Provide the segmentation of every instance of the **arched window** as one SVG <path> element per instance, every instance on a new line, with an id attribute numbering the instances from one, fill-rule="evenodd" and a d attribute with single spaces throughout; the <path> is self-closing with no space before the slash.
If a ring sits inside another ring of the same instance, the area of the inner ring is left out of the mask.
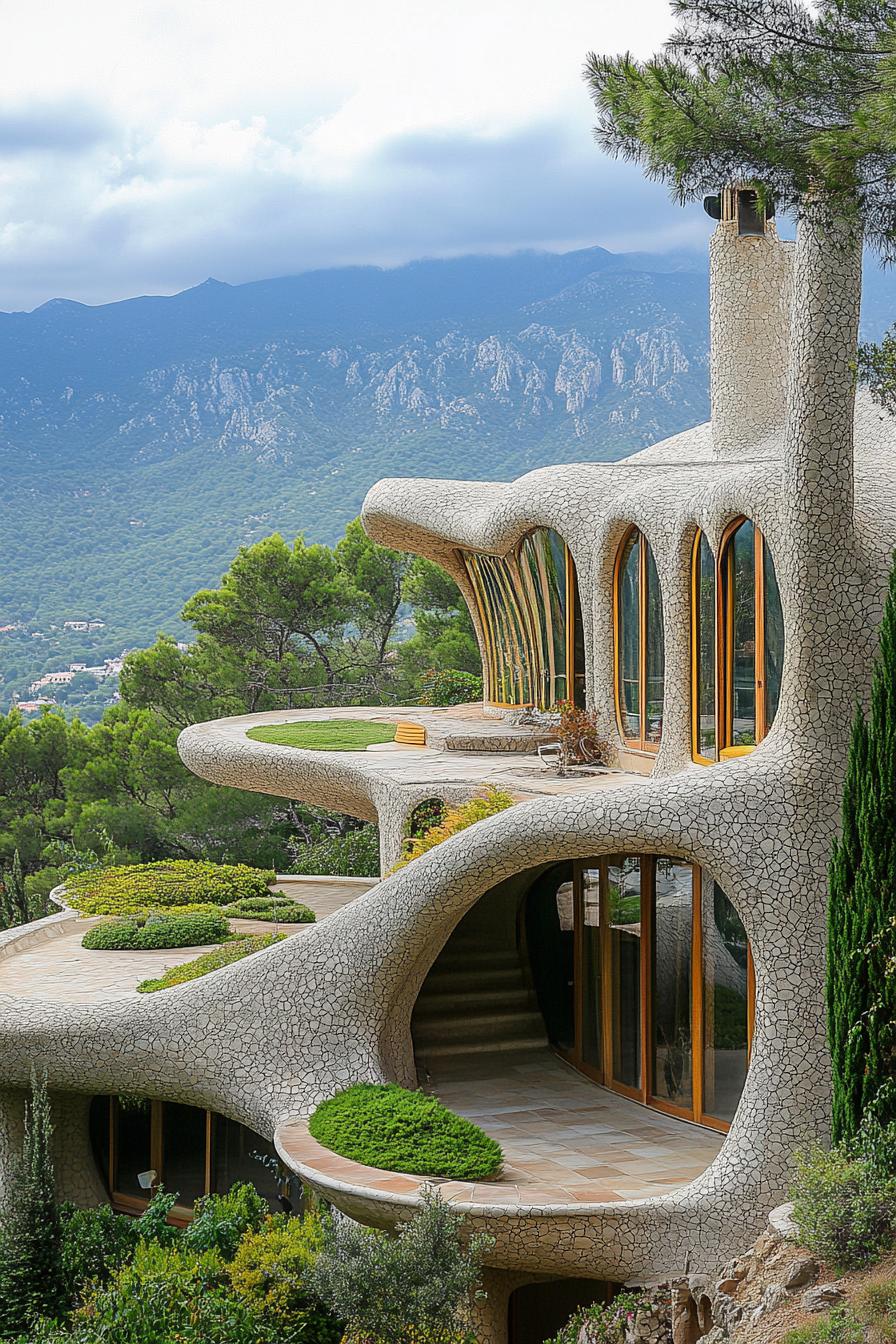
<path id="1" fill-rule="evenodd" d="M 710 764 L 727 747 L 750 747 L 761 741 L 772 725 L 779 702 L 784 649 L 783 615 L 773 559 L 760 530 L 748 519 L 738 519 L 725 531 L 717 567 L 703 533 L 698 533 L 693 554 L 692 613 L 692 691 L 693 759 Z"/>
<path id="2" fill-rule="evenodd" d="M 460 553 L 476 600 L 485 647 L 484 678 L 487 701 L 498 706 L 536 706 L 543 709 L 567 698 L 584 705 L 584 655 L 581 615 L 574 562 L 565 542 L 553 530 L 541 528 L 529 533 L 515 549 L 503 557 L 474 553 Z"/>
<path id="3" fill-rule="evenodd" d="M 656 751 L 661 737 L 664 689 L 664 640 L 661 589 L 653 553 L 644 535 L 633 527 L 624 539 L 617 558 L 615 589 L 616 683 L 617 712 L 621 734 L 627 746 L 646 751 Z"/>
<path id="4" fill-rule="evenodd" d="M 754 974 L 746 934 L 735 908 L 717 883 L 702 868 L 673 857 L 622 854 L 555 865 L 535 881 L 527 894 L 526 927 L 534 984 L 550 1041 L 561 1056 L 596 1081 L 634 1100 L 716 1129 L 728 1129 L 745 1083 L 754 1016 Z"/>

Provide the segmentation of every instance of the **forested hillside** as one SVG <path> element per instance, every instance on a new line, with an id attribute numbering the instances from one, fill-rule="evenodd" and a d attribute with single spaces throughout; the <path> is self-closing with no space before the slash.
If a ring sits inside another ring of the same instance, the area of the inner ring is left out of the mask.
<path id="1" fill-rule="evenodd" d="M 212 281 L 170 298 L 141 298 L 93 308 L 57 299 L 30 313 L 0 314 L 0 452 L 7 522 L 0 534 L 0 708 L 38 676 L 80 660 L 91 665 L 152 641 L 160 628 L 189 639 L 177 613 L 192 591 L 219 578 L 238 545 L 278 532 L 333 543 L 375 480 L 389 474 L 509 478 L 536 466 L 560 461 L 613 459 L 707 417 L 707 274 L 702 257 L 617 256 L 594 248 L 570 253 L 419 262 L 396 269 L 348 268 L 232 287 Z M 871 326 L 877 335 L 896 308 L 885 300 L 875 284 Z M 63 630 L 65 620 L 103 621 L 90 637 Z"/>

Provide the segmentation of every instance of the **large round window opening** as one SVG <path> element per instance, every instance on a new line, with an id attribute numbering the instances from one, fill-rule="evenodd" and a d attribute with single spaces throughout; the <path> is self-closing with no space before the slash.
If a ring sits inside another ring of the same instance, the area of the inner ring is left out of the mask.
<path id="1" fill-rule="evenodd" d="M 655 753 L 658 749 L 662 733 L 664 690 L 664 637 L 661 588 L 653 553 L 644 535 L 633 527 L 627 535 L 617 557 L 615 589 L 616 673 L 616 699 L 619 728 L 626 747 Z"/>
<path id="2" fill-rule="evenodd" d="M 526 900 L 526 931 L 534 985 L 551 1043 L 560 1055 L 595 1081 L 644 1104 L 717 1129 L 726 1129 L 732 1120 L 745 1082 L 753 1027 L 754 985 L 752 961 L 743 924 L 725 893 L 701 868 L 670 857 L 622 855 L 556 865 L 533 883 Z"/>

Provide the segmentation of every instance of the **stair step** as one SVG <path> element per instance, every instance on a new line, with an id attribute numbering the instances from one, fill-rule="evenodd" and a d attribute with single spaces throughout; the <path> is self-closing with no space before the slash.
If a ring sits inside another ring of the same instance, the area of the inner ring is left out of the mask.
<path id="1" fill-rule="evenodd" d="M 456 1040 L 469 1038 L 501 1042 L 540 1032 L 544 1039 L 543 1023 L 540 1014 L 531 1010 L 506 1013 L 464 1014 L 454 1017 L 445 1017 L 422 1022 L 415 1021 L 418 1041 L 425 1045 L 431 1040 Z"/>
<path id="2" fill-rule="evenodd" d="M 509 985 L 495 988 L 488 987 L 465 990 L 446 990 L 421 994 L 414 1009 L 414 1022 L 428 1020 L 435 1016 L 447 1016 L 460 1013 L 515 1011 L 532 1011 L 532 999 L 526 987 Z"/>
<path id="3" fill-rule="evenodd" d="M 498 1052 L 493 1041 L 477 1041 L 465 1043 L 461 1046 L 454 1042 L 440 1042 L 417 1047 L 417 1061 L 425 1067 L 427 1060 L 434 1059 L 444 1060 L 454 1057 L 460 1060 L 465 1056 L 471 1054 L 512 1054 L 544 1051 L 546 1042 L 544 1034 L 538 1036 L 522 1037 L 503 1043 Z"/>

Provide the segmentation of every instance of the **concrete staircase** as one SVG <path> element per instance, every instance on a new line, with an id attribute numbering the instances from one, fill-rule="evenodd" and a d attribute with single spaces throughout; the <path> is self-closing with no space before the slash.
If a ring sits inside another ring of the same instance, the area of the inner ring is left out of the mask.
<path id="1" fill-rule="evenodd" d="M 483 944 L 482 930 L 462 926 L 451 938 L 426 979 L 413 1014 L 412 1028 L 417 1064 L 421 1075 L 454 1071 L 451 1066 L 473 1053 L 519 1056 L 544 1049 L 547 1044 L 544 1023 L 515 947 Z"/>

